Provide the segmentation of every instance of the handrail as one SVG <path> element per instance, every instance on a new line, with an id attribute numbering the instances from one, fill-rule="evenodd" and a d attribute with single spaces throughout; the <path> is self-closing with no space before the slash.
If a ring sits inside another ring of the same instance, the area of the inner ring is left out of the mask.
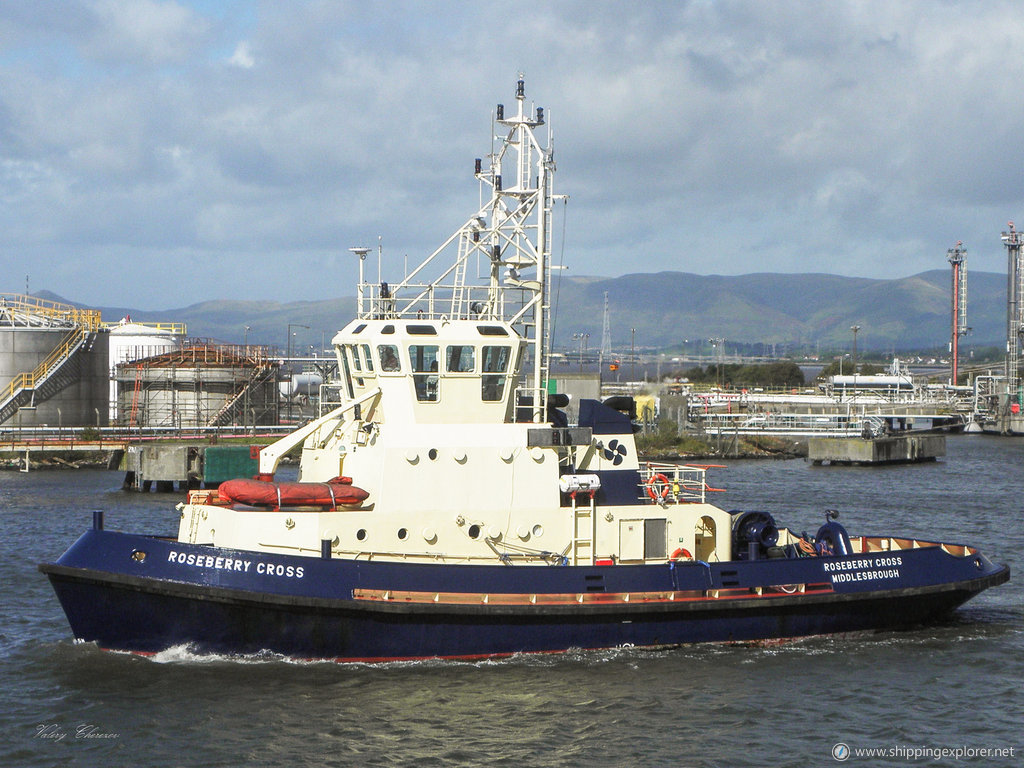
<path id="1" fill-rule="evenodd" d="M 56 348 L 30 373 L 22 372 L 13 377 L 0 398 L 0 403 L 6 403 L 14 397 L 19 390 L 35 389 L 37 382 L 45 381 L 59 365 L 76 349 L 85 341 L 88 331 L 85 326 L 78 326 L 72 330 Z"/>
<path id="2" fill-rule="evenodd" d="M 97 331 L 102 326 L 101 312 L 97 310 L 81 309 L 72 305 L 50 301 L 27 295 L 8 293 L 0 293 L 0 310 L 5 309 L 44 319 L 48 321 L 57 321 L 62 324 L 82 326 L 89 331 Z"/>
<path id="3" fill-rule="evenodd" d="M 126 322 L 119 321 L 102 323 L 102 327 L 112 330 L 128 325 L 141 326 L 151 329 L 163 331 L 167 331 L 173 334 L 183 336 L 187 333 L 187 325 L 182 322 L 155 322 L 130 320 Z"/>
<path id="4" fill-rule="evenodd" d="M 640 467 L 641 482 L 639 486 L 641 498 L 668 503 L 682 504 L 687 503 L 705 503 L 707 492 L 721 492 L 725 489 L 711 487 L 706 480 L 707 469 L 716 465 L 686 465 L 652 462 L 647 462 Z"/>
<path id="5" fill-rule="evenodd" d="M 273 368 L 268 361 L 262 359 L 252 370 L 250 376 L 246 379 L 244 384 L 232 397 L 227 400 L 217 414 L 209 420 L 208 425 L 212 426 L 216 424 L 224 415 L 232 410 L 248 391 L 252 389 L 257 383 L 264 380 L 269 372 L 273 372 Z"/>

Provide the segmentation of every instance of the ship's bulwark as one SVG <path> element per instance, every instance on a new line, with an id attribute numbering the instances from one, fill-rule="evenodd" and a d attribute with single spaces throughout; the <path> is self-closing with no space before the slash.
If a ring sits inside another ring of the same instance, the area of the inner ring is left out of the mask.
<path id="1" fill-rule="evenodd" d="M 55 565 L 44 565 L 77 637 L 110 649 L 155 653 L 180 644 L 204 652 L 248 654 L 269 651 L 295 657 L 352 660 L 498 656 L 516 653 L 633 646 L 662 646 L 701 642 L 753 641 L 914 626 L 941 617 L 987 587 L 1007 581 L 1010 571 L 979 556 L 955 557 L 934 546 L 901 552 L 897 566 L 891 554 L 849 558 L 793 559 L 783 575 L 776 560 L 773 573 L 805 586 L 800 594 L 766 587 L 759 596 L 748 584 L 759 580 L 767 563 L 676 564 L 663 567 L 471 566 L 454 569 L 446 566 L 364 562 L 220 551 L 207 568 L 208 549 L 148 537 L 90 530 Z M 877 574 L 870 578 L 833 581 L 825 572 L 825 563 L 836 573 Z M 708 593 L 708 578 L 719 588 L 725 579 L 734 586 Z M 878 589 L 878 580 L 897 574 L 887 589 Z"/>

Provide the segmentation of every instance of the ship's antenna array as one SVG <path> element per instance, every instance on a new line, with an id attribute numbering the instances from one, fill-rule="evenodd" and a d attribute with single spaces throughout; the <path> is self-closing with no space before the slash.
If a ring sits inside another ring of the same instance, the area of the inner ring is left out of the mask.
<path id="1" fill-rule="evenodd" d="M 498 104 L 494 116 L 495 124 L 503 129 L 486 160 L 476 158 L 473 173 L 490 196 L 477 211 L 444 243 L 397 283 L 366 286 L 360 276 L 357 313 L 360 318 L 400 317 L 495 320 L 511 323 L 527 342 L 529 379 L 522 404 L 532 403 L 534 421 L 545 421 L 550 335 L 548 320 L 550 284 L 554 160 L 550 129 L 543 144 L 535 134 L 546 125 L 543 107 L 526 106 L 524 79 L 520 76 L 516 85 L 514 109 Z M 468 263 L 477 258 L 488 266 L 484 285 L 470 285 Z M 454 247 L 458 250 L 447 263 L 440 257 Z"/>
<path id="2" fill-rule="evenodd" d="M 952 268 L 952 288 L 951 292 L 952 302 L 952 322 L 950 347 L 951 357 L 951 374 L 950 385 L 957 386 L 959 371 L 959 339 L 971 331 L 967 324 L 967 269 L 966 260 L 967 250 L 963 245 L 962 241 L 958 241 L 957 245 L 947 251 L 947 258 Z"/>

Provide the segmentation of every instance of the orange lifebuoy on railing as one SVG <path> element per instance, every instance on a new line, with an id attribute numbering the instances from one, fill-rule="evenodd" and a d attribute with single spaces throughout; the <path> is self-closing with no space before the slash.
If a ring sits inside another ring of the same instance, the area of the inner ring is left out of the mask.
<path id="1" fill-rule="evenodd" d="M 651 499 L 656 502 L 667 498 L 670 488 L 669 481 L 666 475 L 659 473 L 652 475 L 646 484 L 647 488 L 647 492 Z M 656 484 L 660 482 L 662 484 L 660 494 L 657 489 Z"/>
<path id="2" fill-rule="evenodd" d="M 672 561 L 676 561 L 681 558 L 689 560 L 693 560 L 693 556 L 691 554 L 687 549 L 683 548 L 678 548 L 670 555 L 669 560 Z"/>

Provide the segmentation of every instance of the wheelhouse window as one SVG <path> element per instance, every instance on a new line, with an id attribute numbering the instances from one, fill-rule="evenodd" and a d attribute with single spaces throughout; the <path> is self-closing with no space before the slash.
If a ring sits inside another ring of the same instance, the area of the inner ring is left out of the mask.
<path id="1" fill-rule="evenodd" d="M 358 349 L 355 345 L 345 345 L 346 357 L 350 357 L 350 363 L 352 367 L 353 379 L 357 387 L 364 387 L 364 381 L 360 375 L 362 372 L 362 367 L 359 354 Z"/>
<path id="2" fill-rule="evenodd" d="M 451 345 L 446 347 L 446 371 L 456 373 L 472 373 L 475 368 L 475 347 L 471 345 Z"/>
<path id="3" fill-rule="evenodd" d="M 374 365 L 369 345 L 365 344 L 361 344 L 359 347 L 360 352 L 365 364 L 365 369 L 367 373 L 374 373 Z"/>
<path id="4" fill-rule="evenodd" d="M 481 359 L 482 367 L 481 385 L 482 389 L 482 400 L 486 402 L 493 402 L 502 400 L 511 356 L 511 347 L 505 346 L 483 346 Z"/>
<path id="5" fill-rule="evenodd" d="M 342 378 L 345 388 L 346 393 L 349 399 L 354 397 L 353 383 L 351 370 L 348 355 L 344 347 L 342 347 L 339 356 L 342 368 Z"/>
<path id="6" fill-rule="evenodd" d="M 409 354 L 417 400 L 425 402 L 434 402 L 438 400 L 439 345 L 410 345 Z"/>
<path id="7" fill-rule="evenodd" d="M 401 368 L 398 347 L 395 345 L 389 345 L 378 345 L 377 350 L 380 363 L 381 371 L 386 373 L 393 372 L 399 372 Z"/>

